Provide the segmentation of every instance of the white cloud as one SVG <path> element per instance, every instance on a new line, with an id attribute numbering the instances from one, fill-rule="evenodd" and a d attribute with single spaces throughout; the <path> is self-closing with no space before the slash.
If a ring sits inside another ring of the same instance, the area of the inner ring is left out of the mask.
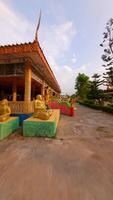
<path id="1" fill-rule="evenodd" d="M 33 27 L 29 22 L 28 20 L 27 20 L 22 16 L 14 12 L 9 5 L 3 2 L 0 2 L 0 25 L 1 29 L 0 30 L 0 44 L 9 44 L 19 42 L 24 42 L 29 41 L 30 37 L 32 34 Z"/>
<path id="2" fill-rule="evenodd" d="M 91 74 L 89 76 L 88 72 L 89 74 L 89 68 L 91 67 L 91 63 L 86 63 L 88 64 L 83 64 L 83 65 L 77 68 L 76 72 L 79 73 L 84 73 L 88 75 L 89 77 Z"/>
<path id="3" fill-rule="evenodd" d="M 52 68 L 61 87 L 62 92 L 65 93 L 73 93 L 74 89 L 73 88 L 74 84 L 74 80 L 75 72 L 72 68 L 66 65 L 61 65 L 59 64 L 62 58 L 66 56 L 70 50 L 71 45 L 74 38 L 76 34 L 76 31 L 73 22 L 69 21 L 66 21 L 62 23 L 54 26 L 52 26 L 42 27 L 40 35 L 41 37 L 41 42 L 43 47 L 44 53 L 45 53 L 49 63 Z M 73 63 L 74 65 L 76 59 L 74 53 L 71 60 L 72 65 Z"/>
<path id="4" fill-rule="evenodd" d="M 62 85 L 62 90 L 64 94 L 70 94 L 74 93 L 75 89 L 74 91 L 75 80 L 79 72 L 80 73 L 84 73 L 90 77 L 91 79 L 91 76 L 95 73 L 97 73 L 101 75 L 103 74 L 104 68 L 103 71 L 101 67 L 97 67 L 99 66 L 95 63 L 95 67 L 93 67 L 92 63 L 88 63 L 86 64 L 85 64 L 81 66 L 76 68 L 67 66 L 66 65 L 62 67 L 59 71 L 59 74 L 62 74 L 59 76 L 63 77 L 62 76 L 64 77 L 60 80 L 61 87 Z"/>
<path id="5" fill-rule="evenodd" d="M 44 27 L 41 28 L 41 32 L 40 34 L 42 46 L 43 46 L 48 57 L 49 54 L 50 55 L 55 59 L 58 59 L 64 55 L 69 49 L 72 41 L 75 36 L 76 32 L 73 23 L 71 21 L 67 21 L 65 22 L 57 25 Z"/>
<path id="6" fill-rule="evenodd" d="M 103 73 L 105 70 L 100 64 L 99 66 L 97 62 L 93 63 L 95 62 L 92 63 L 89 63 L 85 64 L 80 67 L 78 67 L 76 71 L 77 75 L 79 73 L 84 73 L 91 78 L 93 74 L 97 73 L 102 76 L 100 77 L 102 77 Z"/>
<path id="7" fill-rule="evenodd" d="M 66 64 L 67 65 L 59 65 L 60 62 L 62 58 L 66 56 L 70 50 L 71 45 L 74 38 L 76 34 L 76 31 L 74 25 L 72 21 L 66 21 L 53 26 L 52 25 L 47 26 L 41 25 L 40 29 L 41 45 L 43 49 L 49 63 L 56 76 L 57 79 L 61 87 L 62 92 L 65 93 L 73 93 L 74 89 L 73 90 L 75 75 L 75 70 L 71 67 Z M 1 26 L 0 35 L 0 43 L 1 45 L 8 44 L 24 42 L 32 41 L 34 36 L 34 25 L 33 25 L 23 16 L 19 13 L 17 13 L 12 9 L 8 3 L 0 2 L 0 28 Z M 72 55 L 72 59 L 71 59 L 70 63 L 73 64 L 75 63 L 76 59 L 75 55 Z"/>
<path id="8" fill-rule="evenodd" d="M 74 65 L 77 61 L 76 55 L 74 54 L 73 54 L 72 58 L 72 62 Z"/>
<path id="9" fill-rule="evenodd" d="M 72 68 L 66 65 L 64 65 L 64 68 L 67 72 L 72 73 L 73 72 Z"/>
<path id="10" fill-rule="evenodd" d="M 63 95 L 64 94 L 73 94 L 74 90 L 74 84 L 76 75 L 76 71 L 75 69 L 70 67 L 66 65 L 62 66 L 60 69 L 59 67 L 56 73 L 56 76 L 59 77 L 59 83 L 61 87 Z"/>

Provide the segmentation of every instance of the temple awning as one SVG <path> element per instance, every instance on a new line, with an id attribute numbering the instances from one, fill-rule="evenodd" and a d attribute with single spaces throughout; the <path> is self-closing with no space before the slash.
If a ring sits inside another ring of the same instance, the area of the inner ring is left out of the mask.
<path id="1" fill-rule="evenodd" d="M 30 60 L 31 61 L 34 68 L 43 80 L 45 80 L 46 83 L 57 92 L 60 93 L 61 91 L 57 81 L 54 74 L 49 65 L 41 48 L 38 41 L 33 41 L 35 42 L 29 43 L 20 44 L 10 45 L 0 46 L 0 64 L 9 63 L 20 62 L 24 62 L 28 60 Z"/>

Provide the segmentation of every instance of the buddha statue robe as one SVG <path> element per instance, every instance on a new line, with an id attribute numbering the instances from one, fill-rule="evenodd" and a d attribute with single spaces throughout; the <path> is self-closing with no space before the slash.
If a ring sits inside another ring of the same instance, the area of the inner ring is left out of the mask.
<path id="1" fill-rule="evenodd" d="M 52 113 L 52 111 L 51 110 L 47 110 L 46 107 L 45 102 L 43 100 L 41 95 L 38 95 L 36 98 L 34 108 L 34 112 L 33 116 L 34 118 L 38 118 L 42 120 L 48 120 Z"/>
<path id="2" fill-rule="evenodd" d="M 8 100 L 7 99 L 3 99 L 0 104 L 0 122 L 4 122 L 5 121 L 10 117 L 11 111 L 10 107 L 8 105 Z"/>

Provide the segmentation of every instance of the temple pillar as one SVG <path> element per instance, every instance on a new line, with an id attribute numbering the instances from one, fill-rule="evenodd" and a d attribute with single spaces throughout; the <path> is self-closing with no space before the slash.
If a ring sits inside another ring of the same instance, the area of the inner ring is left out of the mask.
<path id="1" fill-rule="evenodd" d="M 50 87 L 49 91 L 49 95 L 50 101 L 51 102 L 53 97 L 52 93 L 52 89 Z"/>
<path id="2" fill-rule="evenodd" d="M 44 100 L 45 96 L 45 81 L 43 81 L 41 88 L 41 94 Z"/>
<path id="3" fill-rule="evenodd" d="M 17 101 L 17 81 L 14 77 L 12 88 L 12 101 Z"/>
<path id="4" fill-rule="evenodd" d="M 28 63 L 26 63 L 25 68 L 25 90 L 24 97 L 24 101 L 28 101 L 26 102 L 31 101 L 31 76 L 32 74 L 31 65 L 28 61 Z"/>
<path id="5" fill-rule="evenodd" d="M 33 85 L 32 88 L 32 94 L 34 100 L 35 98 L 35 85 Z"/>

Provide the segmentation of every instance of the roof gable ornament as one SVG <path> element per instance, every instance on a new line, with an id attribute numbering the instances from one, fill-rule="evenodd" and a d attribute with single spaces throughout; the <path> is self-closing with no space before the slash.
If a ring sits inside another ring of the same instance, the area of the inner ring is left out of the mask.
<path id="1" fill-rule="evenodd" d="M 38 32 L 40 27 L 41 17 L 41 10 L 40 10 L 38 22 L 35 35 L 35 41 L 38 41 Z"/>

